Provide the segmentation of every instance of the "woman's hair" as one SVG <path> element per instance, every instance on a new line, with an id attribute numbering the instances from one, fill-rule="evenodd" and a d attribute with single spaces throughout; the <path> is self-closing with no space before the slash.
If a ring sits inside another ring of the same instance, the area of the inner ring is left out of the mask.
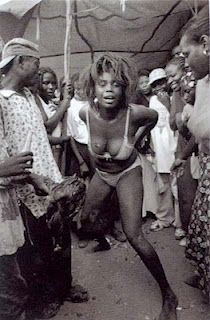
<path id="1" fill-rule="evenodd" d="M 91 106 L 94 107 L 95 91 L 95 83 L 100 75 L 101 75 L 105 72 L 113 72 L 117 82 L 122 86 L 123 92 L 122 99 L 125 99 L 125 104 L 127 105 L 130 95 L 134 89 L 136 77 L 135 79 L 135 71 L 128 60 L 119 56 L 112 55 L 111 53 L 105 53 L 97 58 L 95 62 L 94 62 L 84 70 L 81 74 L 80 80 L 82 84 L 84 92 L 87 97 L 89 101 Z"/>
<path id="2" fill-rule="evenodd" d="M 201 37 L 202 35 L 206 35 L 209 36 L 209 9 L 208 5 L 206 6 L 205 6 L 200 10 L 198 14 L 188 21 L 188 22 L 184 27 L 182 30 L 181 35 L 182 36 L 186 35 L 190 41 L 197 43 L 200 43 Z"/>
<path id="3" fill-rule="evenodd" d="M 185 63 L 185 58 L 183 57 L 173 57 L 172 59 L 167 62 L 166 67 L 169 65 L 174 65 L 176 66 L 183 71 L 184 71 Z"/>
<path id="4" fill-rule="evenodd" d="M 40 83 L 39 90 L 39 94 L 44 101 L 44 102 L 48 103 L 48 98 L 46 93 L 44 89 L 43 88 L 42 83 L 44 75 L 44 74 L 48 73 L 52 74 L 56 82 L 56 89 L 58 86 L 58 82 L 56 74 L 50 67 L 40 67 L 39 70 Z"/>
<path id="5" fill-rule="evenodd" d="M 151 73 L 146 69 L 141 69 L 139 70 L 138 70 L 137 74 L 138 78 L 144 76 L 149 77 L 149 73 Z"/>
<path id="6" fill-rule="evenodd" d="M 52 74 L 56 81 L 57 84 L 57 76 L 54 70 L 49 67 L 40 67 L 39 69 L 39 73 L 41 82 L 42 82 L 44 74 L 47 73 L 48 73 Z"/>

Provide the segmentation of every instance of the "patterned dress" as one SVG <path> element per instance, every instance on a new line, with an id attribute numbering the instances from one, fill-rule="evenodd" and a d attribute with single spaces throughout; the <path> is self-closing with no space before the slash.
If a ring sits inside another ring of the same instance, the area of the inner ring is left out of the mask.
<path id="1" fill-rule="evenodd" d="M 0 177 L 0 257 L 6 255 L 11 255 L 16 253 L 17 249 L 21 247 L 25 243 L 24 236 L 24 227 L 17 202 L 15 187 L 11 185 L 11 178 L 6 178 Z M 0 164 L 6 161 L 8 157 L 6 141 L 3 138 L 0 142 Z"/>
<path id="2" fill-rule="evenodd" d="M 195 265 L 198 273 L 200 277 L 200 287 L 205 294 L 209 295 L 210 279 L 210 155 L 203 154 L 202 152 L 199 156 L 201 172 L 201 177 L 200 177 L 193 206 L 192 211 L 191 221 L 188 230 L 187 242 L 186 253 L 186 257 L 190 259 Z"/>
<path id="3" fill-rule="evenodd" d="M 210 298 L 210 110 L 209 106 L 210 96 L 210 89 L 209 74 L 197 82 L 196 91 L 196 98 L 192 113 L 188 121 L 187 125 L 192 134 L 194 135 L 199 146 L 200 177 L 198 181 L 198 185 L 192 211 L 191 221 L 189 225 L 187 242 L 186 255 L 189 259 L 195 263 L 196 269 L 200 277 L 200 287 L 205 294 Z"/>
<path id="4" fill-rule="evenodd" d="M 11 90 L 2 89 L 0 92 L 0 140 L 5 137 L 8 147 L 9 156 L 15 155 L 23 151 L 26 143 L 27 137 L 30 133 L 31 139 L 30 150 L 26 151 L 32 151 L 34 159 L 32 172 L 48 178 L 59 184 L 62 180 L 62 176 L 54 159 L 40 110 L 37 106 L 33 96 L 28 89 L 24 89 L 23 95 Z M 22 201 L 30 210 L 34 216 L 38 218 L 46 213 L 49 202 L 49 197 L 40 197 L 35 194 L 32 186 L 27 184 L 17 188 L 18 194 L 19 197 Z"/>

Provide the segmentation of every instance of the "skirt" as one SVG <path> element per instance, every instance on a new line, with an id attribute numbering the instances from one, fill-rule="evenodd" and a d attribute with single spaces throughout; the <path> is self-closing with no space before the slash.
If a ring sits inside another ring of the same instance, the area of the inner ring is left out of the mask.
<path id="1" fill-rule="evenodd" d="M 202 153 L 199 156 L 200 167 L 201 173 L 200 177 L 198 181 L 198 185 L 194 201 L 192 208 L 192 214 L 190 223 L 188 229 L 186 252 L 186 256 L 195 266 L 200 278 L 200 288 L 208 297 L 210 293 L 210 155 Z"/>

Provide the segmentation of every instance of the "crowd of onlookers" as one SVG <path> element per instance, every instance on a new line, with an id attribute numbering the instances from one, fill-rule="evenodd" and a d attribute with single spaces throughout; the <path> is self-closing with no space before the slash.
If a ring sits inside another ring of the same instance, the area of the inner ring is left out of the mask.
<path id="1" fill-rule="evenodd" d="M 56 74 L 50 67 L 39 67 L 39 54 L 37 46 L 30 41 L 20 38 L 15 38 L 7 43 L 2 51 L 0 102 L 0 316 L 1 320 L 49 318 L 55 315 L 64 301 L 80 302 L 88 301 L 88 293 L 86 289 L 72 281 L 71 266 L 71 243 L 70 228 L 77 234 L 79 248 L 87 247 L 91 238 L 99 241 L 93 252 L 112 249 L 106 235 L 110 233 L 117 241 L 126 241 L 125 226 L 121 224 L 119 202 L 115 190 L 107 203 L 93 220 L 96 228 L 99 232 L 87 232 L 82 227 L 81 213 L 86 191 L 89 187 L 91 179 L 101 172 L 96 168 L 94 159 L 95 153 L 89 146 L 92 133 L 87 113 L 86 122 L 82 120 L 81 111 L 90 108 L 92 101 L 85 90 L 83 71 L 72 75 L 68 84 L 63 77 L 58 81 Z M 143 198 L 142 217 L 146 220 L 148 215 L 154 219 L 150 226 L 150 231 L 159 231 L 168 227 L 174 227 L 174 236 L 185 249 L 186 255 L 195 265 L 195 274 L 186 279 L 187 284 L 200 288 L 208 299 L 210 290 L 210 149 L 209 68 L 209 19 L 208 10 L 204 7 L 197 16 L 191 19 L 182 31 L 180 43 L 172 51 L 171 56 L 164 67 L 151 70 L 139 70 L 135 79 L 135 90 L 129 97 L 128 105 L 152 109 L 159 115 L 155 125 L 142 139 L 138 139 L 137 131 L 135 145 L 142 170 Z M 129 119 L 125 129 L 125 136 L 129 133 Z M 67 217 L 67 211 L 73 213 L 71 218 Z M 113 161 L 107 158 L 107 163 Z"/>

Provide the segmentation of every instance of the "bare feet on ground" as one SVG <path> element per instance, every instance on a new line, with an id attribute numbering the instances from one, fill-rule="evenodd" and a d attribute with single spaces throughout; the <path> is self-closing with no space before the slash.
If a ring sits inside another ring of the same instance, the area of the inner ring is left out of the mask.
<path id="1" fill-rule="evenodd" d="M 176 309 L 178 305 L 178 300 L 174 293 L 172 292 L 168 292 L 163 302 L 163 304 L 161 312 L 159 317 L 158 320 L 177 320 L 177 314 Z"/>

